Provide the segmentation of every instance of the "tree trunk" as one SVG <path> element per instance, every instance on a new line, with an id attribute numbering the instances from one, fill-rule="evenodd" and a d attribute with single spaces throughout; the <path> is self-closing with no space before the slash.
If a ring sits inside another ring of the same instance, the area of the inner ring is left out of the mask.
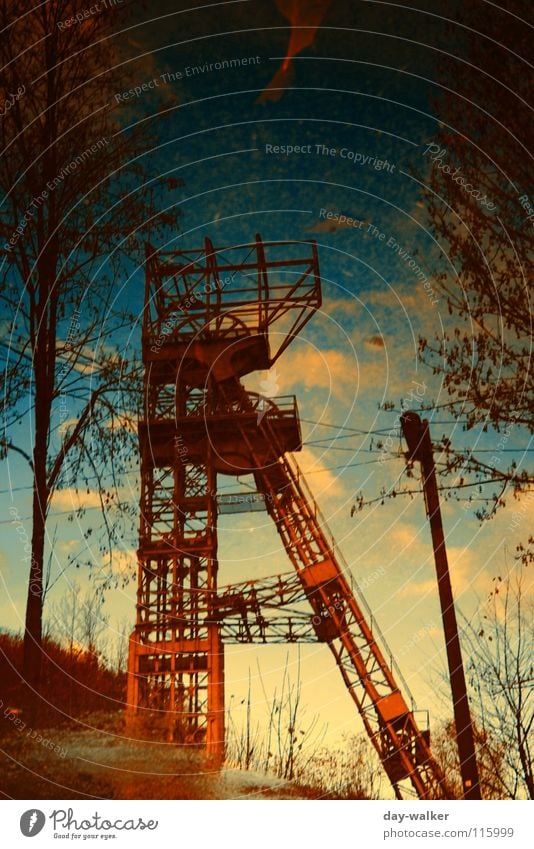
<path id="1" fill-rule="evenodd" d="M 531 759 L 529 758 L 529 754 L 526 750 L 525 746 L 520 737 L 519 750 L 520 761 L 523 768 L 524 779 L 525 781 L 530 799 L 534 799 L 534 775 L 533 775 Z M 519 733 L 522 737 L 523 729 L 521 728 Z"/>
<path id="2" fill-rule="evenodd" d="M 37 391 L 37 401 L 35 411 L 34 480 L 32 518 L 31 562 L 28 587 L 24 639 L 23 666 L 25 712 L 31 724 L 35 725 L 38 718 L 42 662 L 42 628 L 44 555 L 47 505 L 49 493 L 47 483 L 47 437 L 50 421 L 50 405 L 47 398 L 39 399 Z M 41 364 L 36 364 L 36 377 L 38 382 Z"/>

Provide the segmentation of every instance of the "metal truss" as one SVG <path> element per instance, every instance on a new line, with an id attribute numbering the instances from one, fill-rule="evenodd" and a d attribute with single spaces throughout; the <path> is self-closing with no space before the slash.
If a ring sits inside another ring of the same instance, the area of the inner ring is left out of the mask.
<path id="1" fill-rule="evenodd" d="M 147 252 L 143 352 L 145 367 L 145 412 L 139 427 L 141 462 L 141 513 L 136 627 L 130 642 L 128 692 L 129 718 L 145 715 L 153 725 L 161 717 L 170 739 L 200 745 L 220 756 L 224 750 L 224 642 L 324 642 L 329 648 L 398 798 L 446 798 L 448 792 L 442 775 L 430 752 L 428 734 L 417 726 L 413 700 L 370 612 L 291 453 L 302 446 L 295 398 L 267 400 L 245 390 L 238 378 L 255 370 L 268 368 L 283 352 L 322 302 L 316 244 L 305 242 L 263 243 L 258 236 L 254 243 L 216 251 L 208 239 L 199 251 Z M 245 582 L 218 589 L 217 516 L 232 504 L 217 493 L 217 473 L 253 475 L 261 504 L 272 518 L 295 574 Z M 272 346 L 273 325 L 278 343 Z"/>
<path id="2" fill-rule="evenodd" d="M 264 494 L 267 507 L 314 615 L 310 620 L 319 640 L 326 641 L 335 659 L 346 686 L 356 705 L 370 739 L 375 747 L 398 798 L 415 794 L 420 798 L 447 798 L 448 792 L 444 778 L 430 751 L 427 734 L 419 729 L 415 720 L 413 698 L 410 707 L 397 681 L 403 681 L 400 671 L 385 660 L 391 654 L 377 626 L 371 627 L 372 617 L 351 576 L 350 570 L 333 542 L 333 536 L 296 462 L 285 453 L 279 445 L 274 412 L 268 412 L 258 424 L 264 443 L 273 447 L 269 461 L 256 466 L 255 477 L 258 490 Z M 249 404 L 247 393 L 242 389 L 242 408 Z M 248 442 L 247 432 L 241 430 L 243 441 Z M 404 693 L 410 694 L 404 681 Z"/>
<path id="3" fill-rule="evenodd" d="M 318 637 L 311 620 L 313 615 L 298 576 L 293 573 L 234 584 L 219 590 L 214 606 L 214 617 L 221 625 L 221 635 L 225 643 L 288 643 L 301 642 L 308 643 L 317 642 Z"/>
<path id="4" fill-rule="evenodd" d="M 145 369 L 143 417 L 139 424 L 141 464 L 141 512 L 138 558 L 137 622 L 130 640 L 127 699 L 129 720 L 145 719 L 148 726 L 163 726 L 168 739 L 192 745 L 205 745 L 210 753 L 221 757 L 224 750 L 224 701 L 223 628 L 217 591 L 217 472 L 239 474 L 241 468 L 251 471 L 249 458 L 241 456 L 241 443 L 234 426 L 238 400 L 220 392 L 220 383 L 273 363 L 312 315 L 321 299 L 316 245 L 310 242 L 263 243 L 259 236 L 254 243 L 216 251 L 208 239 L 200 251 L 156 253 L 147 246 L 145 300 L 142 345 Z M 287 450 L 300 447 L 300 431 L 294 398 L 282 403 L 277 437 Z M 259 397 L 244 412 L 241 426 L 254 435 Z M 279 638 L 295 633 L 296 623 L 289 617 L 271 623 Z M 230 616 L 225 635 L 245 633 L 248 625 L 233 623 Z M 276 324 L 278 347 L 272 352 L 268 332 Z M 264 626 L 255 621 L 249 634 L 266 634 Z"/>

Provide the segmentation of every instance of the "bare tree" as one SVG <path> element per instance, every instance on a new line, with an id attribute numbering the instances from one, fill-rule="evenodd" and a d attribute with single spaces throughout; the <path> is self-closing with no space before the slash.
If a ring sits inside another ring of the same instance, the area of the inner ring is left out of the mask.
<path id="1" fill-rule="evenodd" d="M 261 732 L 259 722 L 253 724 L 252 717 L 252 705 L 251 674 L 249 669 L 248 687 L 246 701 L 246 712 L 244 723 L 238 728 L 235 723 L 232 714 L 232 700 L 230 702 L 227 714 L 227 721 L 230 732 L 227 753 L 228 761 L 245 770 L 258 769 L 264 748 L 264 743 Z"/>
<path id="2" fill-rule="evenodd" d="M 129 638 L 132 631 L 132 624 L 130 618 L 125 616 L 121 618 L 112 631 L 114 635 L 108 642 L 108 647 L 105 653 L 107 661 L 112 669 L 119 673 L 127 672 L 128 658 Z"/>
<path id="3" fill-rule="evenodd" d="M 533 732 L 534 728 L 534 604 L 525 591 L 525 566 L 517 573 L 510 573 L 503 579 L 497 578 L 484 611 L 475 623 L 465 622 L 464 637 L 468 658 L 467 672 L 473 696 L 472 702 L 475 719 L 482 736 L 489 743 L 484 752 L 503 791 L 509 798 L 534 798 Z"/>
<path id="4" fill-rule="evenodd" d="M 262 727 L 258 720 L 253 721 L 252 714 L 251 687 L 250 671 L 247 698 L 242 702 L 246 707 L 244 722 L 238 727 L 234 721 L 231 704 L 228 713 L 229 735 L 227 751 L 228 760 L 241 768 L 269 772 L 282 779 L 293 780 L 296 776 L 298 771 L 303 769 L 318 747 L 326 729 L 320 727 L 317 715 L 308 721 L 301 697 L 300 655 L 299 654 L 296 681 L 292 683 L 289 672 L 289 662 L 287 657 L 285 663 L 280 694 L 276 689 L 270 698 L 267 694 L 261 672 L 258 665 L 259 676 L 268 713 L 267 728 Z"/>
<path id="5" fill-rule="evenodd" d="M 534 249 L 534 198 L 528 195 L 531 167 L 532 111 L 530 78 L 526 59 L 531 42 L 527 23 L 533 14 L 530 0 L 509 0 L 503 8 L 493 4 L 490 14 L 483 0 L 458 5 L 455 20 L 450 27 L 450 45 L 458 45 L 458 55 L 447 53 L 440 70 L 441 93 L 434 103 L 441 127 L 424 152 L 426 171 L 420 170 L 430 227 L 444 252 L 436 270 L 436 283 L 458 323 L 454 329 L 432 340 L 420 338 L 421 355 L 441 377 L 448 397 L 438 406 L 448 408 L 465 420 L 467 430 L 477 425 L 502 433 L 497 446 L 504 447 L 511 435 L 534 431 L 534 386 L 532 366 L 533 311 L 528 277 Z M 517 462 L 507 462 L 501 449 L 484 456 L 443 441 L 441 447 L 447 456 L 443 471 L 456 476 L 456 483 L 461 487 L 471 475 L 480 485 L 491 484 L 496 488 L 490 499 L 494 509 L 478 511 L 483 519 L 504 503 L 503 495 L 510 487 L 516 496 L 533 487 L 533 469 L 518 468 Z"/>
<path id="6" fill-rule="evenodd" d="M 144 171 L 138 158 L 148 143 L 138 133 L 122 131 L 109 108 L 126 80 L 117 74 L 117 55 L 111 35 L 120 7 L 84 19 L 81 25 L 64 26 L 64 22 L 86 9 L 83 0 L 49 0 L 22 14 L 17 0 L 0 0 L 0 97 L 5 108 L 1 128 L 0 185 L 6 198 L 0 213 L 2 303 L 9 316 L 9 331 L 1 340 L 5 391 L 3 432 L 0 442 L 4 456 L 16 452 L 28 461 L 33 483 L 32 534 L 24 645 L 24 676 L 29 689 L 29 706 L 33 712 L 40 681 L 46 523 L 54 491 L 84 481 L 89 490 L 93 478 L 104 515 L 113 501 L 119 502 L 117 479 L 120 463 L 129 453 L 116 450 L 134 437 L 133 429 L 117 417 L 117 389 L 129 387 L 138 374 L 120 355 L 120 329 L 132 324 L 127 309 L 117 308 L 113 286 L 120 272 L 120 245 L 135 246 L 132 237 L 145 220 L 153 218 L 152 189 L 144 189 Z M 33 439 L 29 447 L 15 439 L 12 429 L 27 416 Z M 153 219 L 153 232 L 177 220 L 173 212 Z M 105 527 L 110 547 L 118 532 L 105 516 Z M 115 477 L 107 487 L 104 481 L 113 455 Z"/>
<path id="7" fill-rule="evenodd" d="M 502 780 L 503 771 L 505 767 L 505 746 L 501 739 L 492 737 L 486 732 L 474 725 L 474 735 L 481 794 L 483 799 L 500 799 L 507 798 L 508 794 Z M 432 748 L 433 754 L 446 776 L 449 789 L 453 798 L 460 799 L 463 793 L 463 786 L 454 721 L 444 723 L 435 730 L 432 737 Z"/>
<path id="8" fill-rule="evenodd" d="M 79 620 L 82 603 L 80 585 L 74 582 L 70 586 L 68 592 L 59 599 L 56 603 L 51 606 L 46 622 L 47 634 L 60 643 L 66 644 L 71 658 L 74 654 L 79 634 Z"/>
<path id="9" fill-rule="evenodd" d="M 492 517 L 511 495 L 517 499 L 534 491 L 534 472 L 522 450 L 512 451 L 513 446 L 529 443 L 534 427 L 534 382 L 532 365 L 533 307 L 529 275 L 534 249 L 534 197 L 527 192 L 531 184 L 532 94 L 529 65 L 531 0 L 509 0 L 505 5 L 492 4 L 490 14 L 485 0 L 455 4 L 448 26 L 448 50 L 440 54 L 437 72 L 438 94 L 433 97 L 432 108 L 439 122 L 437 131 L 421 149 L 421 162 L 413 175 L 421 186 L 426 224 L 439 249 L 426 259 L 434 262 L 433 281 L 453 320 L 433 338 L 419 337 L 420 357 L 443 382 L 438 402 L 413 396 L 407 407 L 430 411 L 447 410 L 457 416 L 464 432 L 477 427 L 484 433 L 493 430 L 493 440 L 477 440 L 478 450 L 463 439 L 453 441 L 445 434 L 435 442 L 442 495 L 472 506 L 481 521 Z M 359 493 L 351 514 L 370 504 L 422 491 L 411 483 L 384 487 L 378 497 L 367 499 Z M 386 453 L 392 435 L 378 442 L 378 449 Z M 381 407 L 389 412 L 397 406 L 389 400 Z"/>
<path id="10" fill-rule="evenodd" d="M 67 646 L 71 656 L 82 650 L 97 656 L 104 655 L 101 639 L 109 624 L 109 616 L 103 613 L 103 595 L 94 593 L 91 588 L 83 593 L 78 582 L 73 582 L 66 593 L 56 602 L 50 606 L 50 612 L 47 618 L 47 629 L 51 637 Z"/>
<path id="11" fill-rule="evenodd" d="M 345 735 L 341 747 L 321 747 L 297 770 L 297 778 L 300 783 L 314 788 L 326 796 L 338 799 L 380 799 L 384 773 L 382 766 L 375 750 L 364 735 Z"/>
<path id="12" fill-rule="evenodd" d="M 96 656 L 103 654 L 101 647 L 101 639 L 109 624 L 109 616 L 103 613 L 103 597 L 92 592 L 88 592 L 83 599 L 80 627 L 81 640 L 89 652 Z"/>

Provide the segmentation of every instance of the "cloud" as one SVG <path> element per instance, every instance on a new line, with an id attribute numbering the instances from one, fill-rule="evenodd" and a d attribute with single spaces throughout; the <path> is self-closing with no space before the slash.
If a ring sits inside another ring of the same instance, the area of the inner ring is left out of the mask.
<path id="1" fill-rule="evenodd" d="M 418 570 L 414 569 L 415 578 L 408 578 L 401 590 L 401 596 L 405 597 L 438 596 L 438 590 L 430 532 L 426 533 L 426 527 L 418 535 L 414 527 L 401 525 L 391 529 L 390 535 L 395 544 L 391 547 L 405 556 L 409 555 L 409 560 L 418 566 Z M 448 545 L 447 556 L 454 598 L 458 601 L 466 591 L 484 592 L 492 578 L 486 568 L 485 560 L 480 563 L 478 550 L 470 547 L 452 546 Z"/>
<path id="2" fill-rule="evenodd" d="M 78 372 L 83 375 L 91 375 L 100 371 L 104 365 L 108 365 L 110 362 L 115 363 L 120 367 L 122 360 L 121 354 L 111 346 L 104 343 L 100 343 L 97 349 L 89 345 L 72 343 L 65 340 L 58 340 L 56 348 L 58 359 L 63 359 L 63 369 L 68 373 L 71 369 Z"/>
<path id="3" fill-rule="evenodd" d="M 364 343 L 366 347 L 372 350 L 379 349 L 385 349 L 385 344 L 384 337 L 380 335 L 374 335 L 367 338 Z"/>
<path id="4" fill-rule="evenodd" d="M 315 348 L 310 347 L 296 351 L 289 356 L 282 358 L 277 362 L 279 383 L 281 392 L 303 386 L 308 390 L 326 389 L 334 395 L 341 398 L 345 397 L 348 387 L 355 385 L 357 378 L 357 364 L 353 358 L 337 350 L 319 350 Z"/>
<path id="5" fill-rule="evenodd" d="M 76 511 L 81 508 L 101 507 L 100 495 L 97 490 L 88 490 L 81 489 L 78 491 L 72 487 L 57 490 L 53 493 L 52 500 L 52 509 L 60 511 Z"/>
<path id="6" fill-rule="evenodd" d="M 514 544 L 525 543 L 529 535 L 530 530 L 534 525 L 534 491 L 522 495 L 519 499 L 509 495 L 506 506 L 503 511 L 508 520 L 508 532 L 513 540 Z M 521 454 L 520 448 L 517 453 Z"/>
<path id="7" fill-rule="evenodd" d="M 490 579 L 489 574 L 485 568 L 485 564 L 480 567 L 477 562 L 477 558 L 472 547 L 447 546 L 447 555 L 451 577 L 451 581 L 454 594 L 458 596 L 469 589 L 473 589 L 481 585 L 481 581 L 485 586 Z"/>
<path id="8" fill-rule="evenodd" d="M 126 414 L 114 413 L 113 418 L 108 419 L 106 423 L 106 428 L 111 429 L 124 429 L 131 432 L 137 432 L 137 422 L 136 418 Z"/>
<path id="9" fill-rule="evenodd" d="M 314 496 L 317 500 L 319 504 L 326 499 L 332 497 L 338 498 L 343 495 L 344 489 L 341 479 L 333 472 L 326 468 L 328 458 L 325 451 L 319 458 L 310 448 L 304 447 L 295 457 L 302 472 L 307 479 L 307 482 Z"/>
<path id="10" fill-rule="evenodd" d="M 77 418 L 70 418 L 60 423 L 58 430 L 61 435 L 64 435 L 69 429 L 73 427 L 77 424 L 78 420 Z"/>
<path id="11" fill-rule="evenodd" d="M 261 95 L 257 98 L 257 103 L 280 100 L 284 89 L 291 85 L 293 77 L 293 68 L 291 60 L 304 49 L 312 44 L 316 33 L 330 5 L 333 0 L 316 0 L 312 3 L 308 0 L 276 0 L 276 4 L 279 10 L 291 24 L 290 38 L 285 57 L 281 66 L 277 71 L 274 77 Z"/>
<path id="12" fill-rule="evenodd" d="M 364 303 L 368 306 L 382 307 L 388 311 L 402 309 L 403 307 L 408 311 L 418 309 L 419 302 L 415 294 L 411 293 L 403 282 L 402 284 L 392 285 L 388 288 L 377 290 L 371 290 L 361 293 L 360 297 Z"/>
<path id="13" fill-rule="evenodd" d="M 352 318 L 357 318 L 361 315 L 362 307 L 361 303 L 358 298 L 354 297 L 345 298 L 341 297 L 337 298 L 324 296 L 322 310 L 330 317 L 333 313 L 338 312 L 346 320 L 348 315 Z"/>
<path id="14" fill-rule="evenodd" d="M 408 524 L 396 523 L 388 532 L 391 539 L 394 544 L 393 547 L 396 552 L 400 548 L 405 549 L 418 543 L 417 529 L 413 526 Z"/>
<path id="15" fill-rule="evenodd" d="M 259 96 L 256 101 L 258 104 L 268 102 L 276 102 L 280 100 L 283 95 L 285 90 L 292 85 L 294 77 L 293 65 L 291 64 L 286 67 L 280 67 L 275 74 L 271 81 L 265 89 Z"/>
<path id="16" fill-rule="evenodd" d="M 400 595 L 403 597 L 408 597 L 432 595 L 433 592 L 437 592 L 437 585 L 436 580 L 434 578 L 421 581 L 414 581 L 405 584 L 401 591 Z"/>
<path id="17" fill-rule="evenodd" d="M 63 555 L 69 555 L 76 549 L 80 546 L 80 538 L 77 538 L 69 540 L 56 542 L 55 548 L 58 554 Z"/>
<path id="18" fill-rule="evenodd" d="M 313 223 L 311 226 L 306 228 L 306 232 L 315 233 L 332 233 L 340 230 L 351 229 L 358 229 L 369 222 L 357 218 L 353 215 L 338 212 L 337 210 L 326 210 L 335 214 L 336 218 L 322 218 Z"/>
<path id="19" fill-rule="evenodd" d="M 110 561 L 109 555 L 103 559 L 103 565 L 109 569 L 115 577 L 128 577 L 135 573 L 137 565 L 137 556 L 136 549 L 132 548 L 124 549 L 112 549 Z"/>
<path id="20" fill-rule="evenodd" d="M 395 359 L 388 360 L 386 344 L 380 349 L 376 344 L 368 346 L 357 333 L 353 335 L 354 351 L 348 341 L 344 350 L 307 348 L 291 352 L 291 356 L 283 357 L 277 362 L 279 390 L 278 394 L 296 393 L 300 407 L 307 403 L 307 398 L 302 396 L 303 391 L 322 400 L 321 391 L 329 393 L 328 402 L 329 406 L 335 401 L 342 402 L 343 408 L 354 403 L 361 394 L 368 391 L 379 394 L 380 399 L 384 393 L 393 390 L 392 381 L 392 369 L 398 364 Z M 386 356 L 370 358 L 368 362 L 361 358 L 365 346 L 375 353 L 379 350 L 386 350 Z M 398 389 L 405 384 L 399 378 L 408 374 L 408 367 L 401 370 L 395 385 Z M 401 355 L 398 347 L 395 352 L 397 358 Z"/>

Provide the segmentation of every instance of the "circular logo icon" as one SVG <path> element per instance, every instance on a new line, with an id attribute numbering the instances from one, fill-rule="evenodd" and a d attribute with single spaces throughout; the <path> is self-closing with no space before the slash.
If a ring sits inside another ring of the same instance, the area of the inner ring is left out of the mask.
<path id="1" fill-rule="evenodd" d="M 23 835 L 27 837 L 33 837 L 40 833 L 44 826 L 46 819 L 45 815 L 41 810 L 35 809 L 30 809 L 23 813 L 20 819 L 20 829 Z"/>

